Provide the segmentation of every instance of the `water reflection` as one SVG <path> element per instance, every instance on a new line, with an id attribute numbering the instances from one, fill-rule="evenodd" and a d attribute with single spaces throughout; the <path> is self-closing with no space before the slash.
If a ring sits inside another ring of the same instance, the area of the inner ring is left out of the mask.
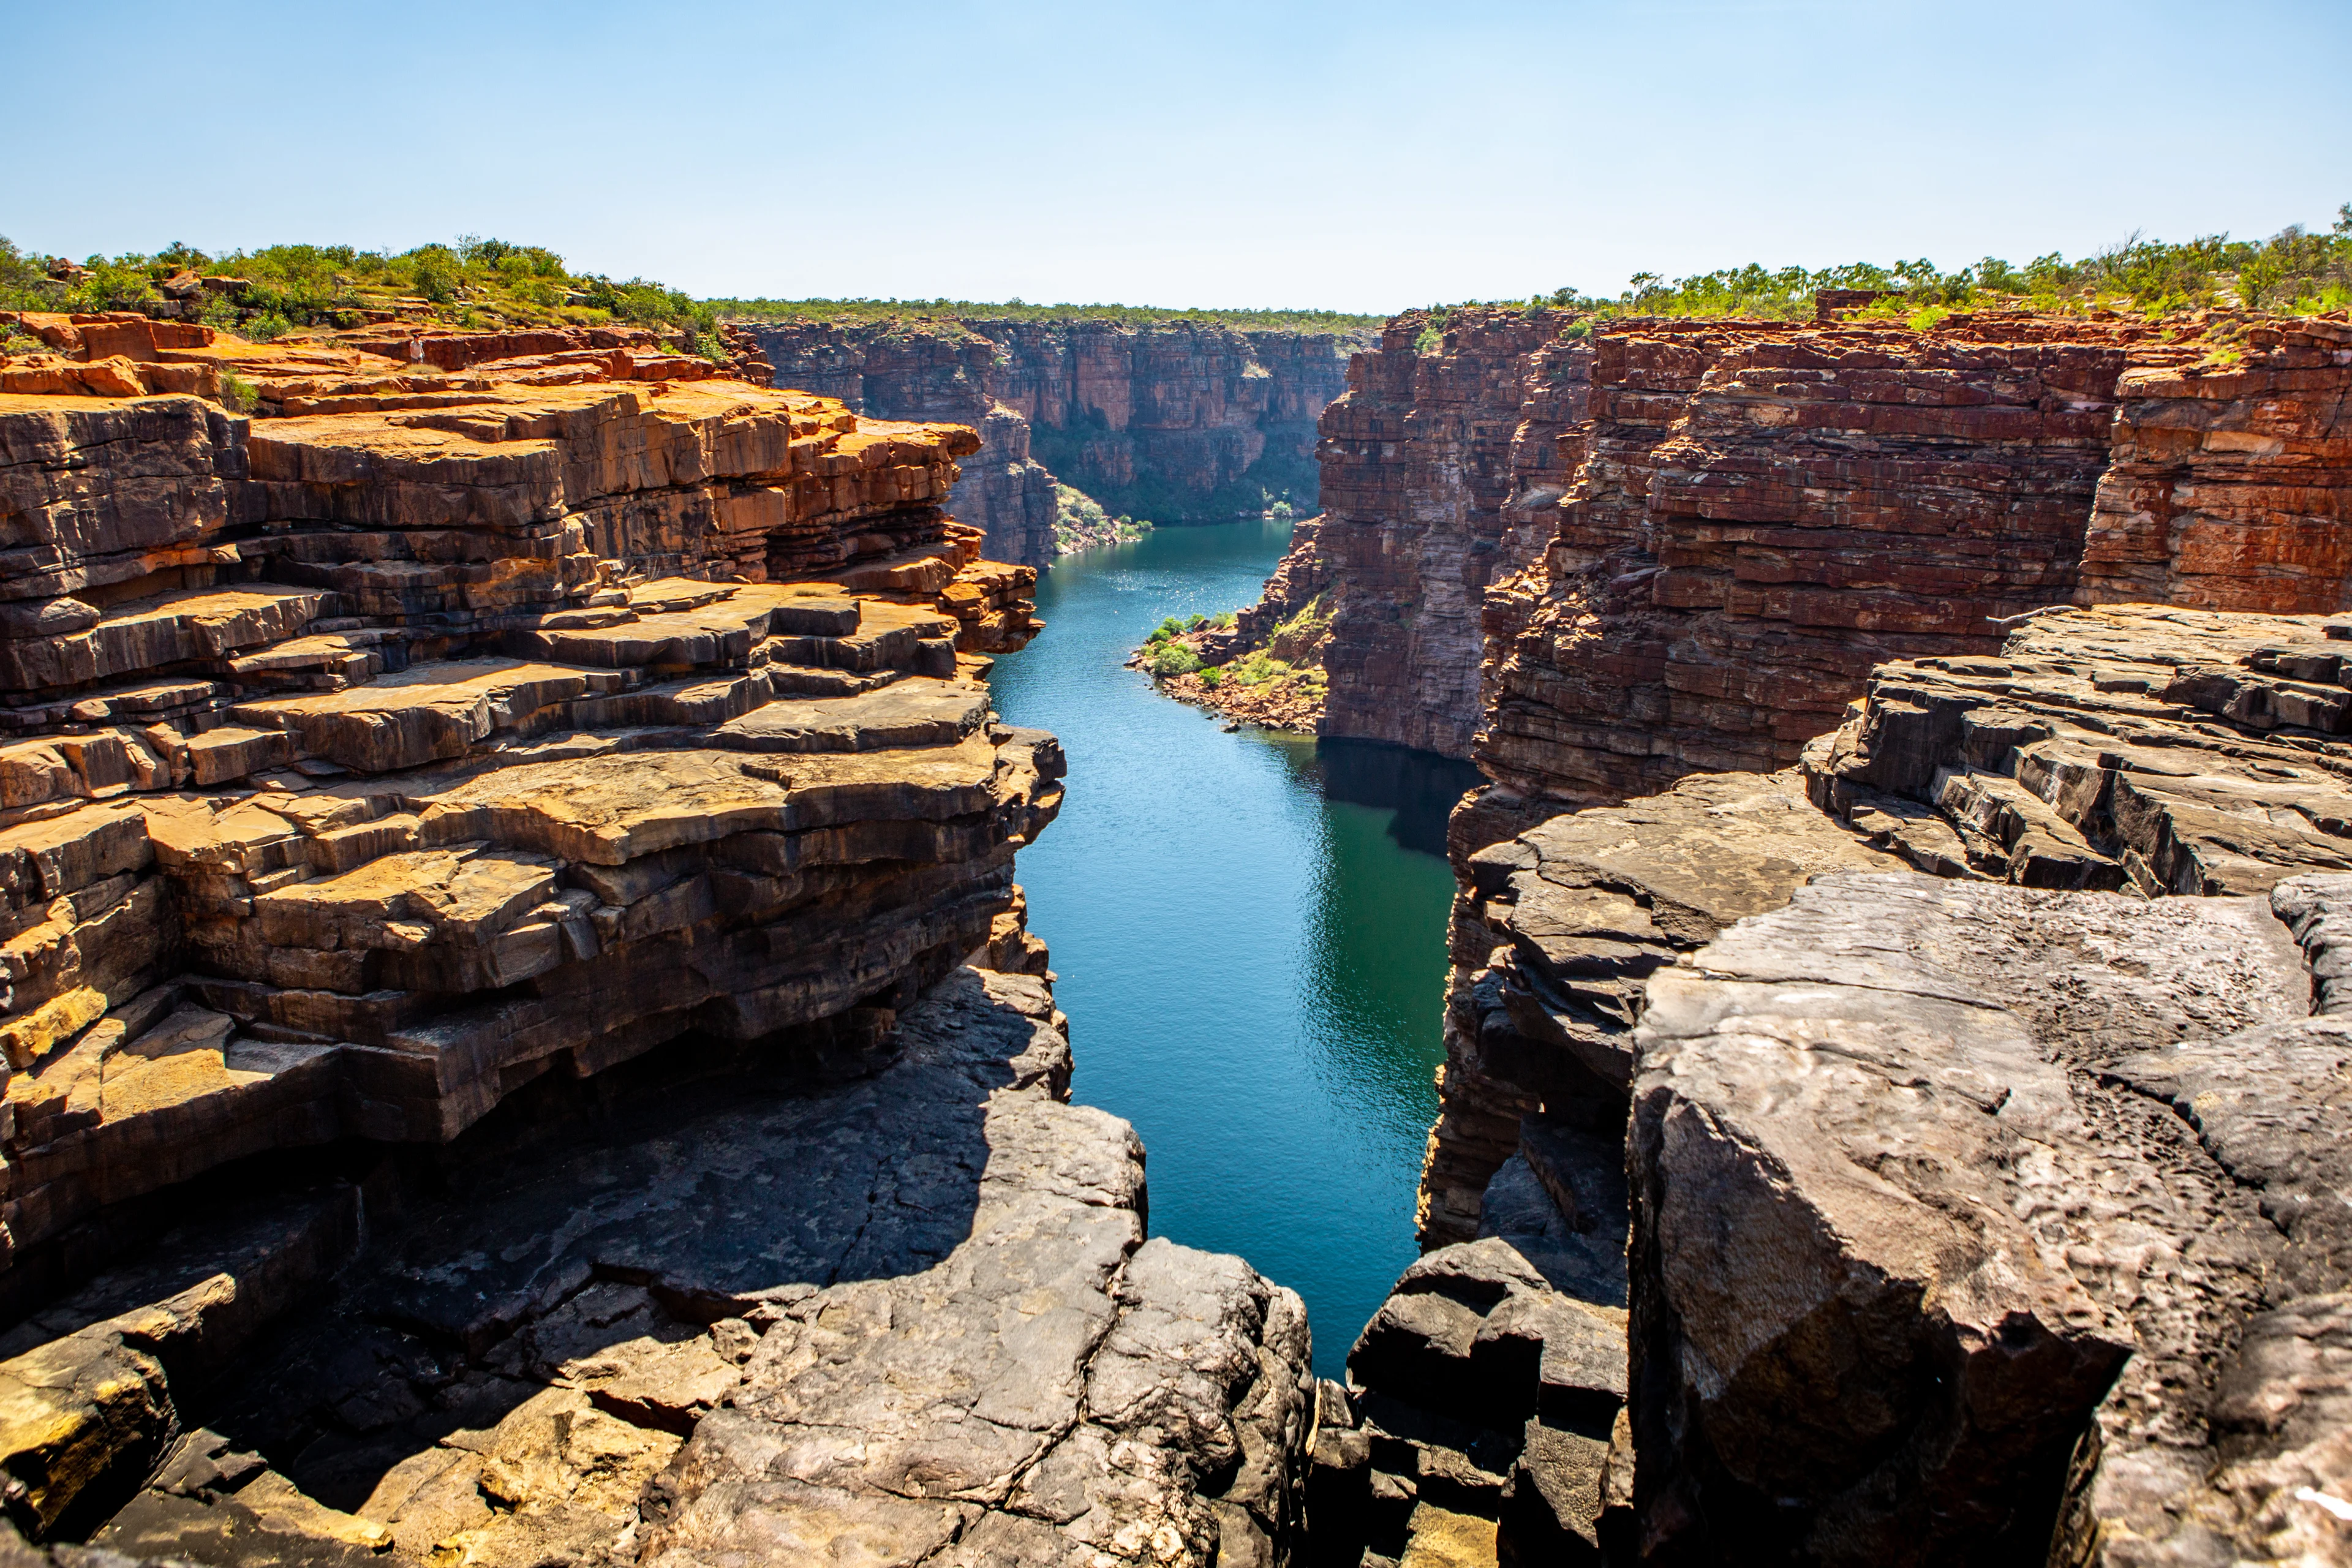
<path id="1" fill-rule="evenodd" d="M 1151 1227 L 1185 1244 L 1240 1254 L 1307 1300 L 1320 1372 L 1337 1373 L 1350 1342 L 1414 1252 L 1411 1227 L 1422 1148 L 1433 1116 L 1451 876 L 1442 858 L 1444 815 L 1474 775 L 1461 765 L 1391 747 L 1237 731 L 1162 697 L 1121 660 L 1162 616 L 1228 609 L 1252 600 L 1286 541 L 1280 525 L 1161 530 L 1135 544 L 1063 561 L 1040 586 L 1040 613 L 1052 628 L 1029 649 L 1001 660 L 991 681 L 1006 719 L 1055 730 L 1071 761 L 1063 817 L 1019 858 L 1034 929 L 1052 945 L 1060 1004 L 1073 1019 L 1076 1098 L 1132 1120 L 1149 1147 Z"/>

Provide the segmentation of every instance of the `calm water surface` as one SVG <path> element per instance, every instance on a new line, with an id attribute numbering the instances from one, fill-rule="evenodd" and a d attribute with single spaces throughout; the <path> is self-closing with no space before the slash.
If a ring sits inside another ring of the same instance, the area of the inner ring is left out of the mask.
<path id="1" fill-rule="evenodd" d="M 1151 1231 L 1202 1248 L 1238 1253 L 1307 1301 L 1319 1373 L 1338 1376 L 1353 1339 L 1414 1253 L 1411 1223 L 1423 1144 L 1433 1115 L 1450 875 L 1443 856 L 1444 814 L 1476 776 L 1465 765 L 1395 748 L 1238 731 L 1163 697 L 1122 659 L 1168 614 L 1215 613 L 1254 601 L 1287 541 L 1286 523 L 1161 529 L 1139 542 L 1062 560 L 1040 584 L 1039 613 L 1049 627 L 1026 651 L 999 659 L 991 684 L 1006 720 L 1055 731 L 1069 757 L 1067 797 L 1060 817 L 1018 861 L 1034 931 L 1051 945 L 1059 1002 L 1072 1020 L 1076 1099 L 1131 1120 L 1147 1143 Z"/>

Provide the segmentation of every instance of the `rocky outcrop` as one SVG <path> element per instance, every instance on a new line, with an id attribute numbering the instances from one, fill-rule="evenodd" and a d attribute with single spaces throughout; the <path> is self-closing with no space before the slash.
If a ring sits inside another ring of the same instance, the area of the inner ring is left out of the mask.
<path id="1" fill-rule="evenodd" d="M 945 421 L 969 426 L 980 433 L 981 447 L 966 462 L 949 503 L 959 519 L 983 531 L 985 549 L 996 559 L 1034 566 L 1046 565 L 1055 554 L 1055 477 L 1030 454 L 1031 426 L 1024 416 L 1003 404 L 991 384 L 999 350 L 991 340 L 950 319 L 922 318 L 883 323 L 741 324 L 731 329 L 739 340 L 757 349 L 774 385 L 798 388 L 839 400 L 853 410 L 877 418 Z"/>
<path id="2" fill-rule="evenodd" d="M 2134 889 L 2151 895 L 2261 893 L 2295 871 L 2352 869 L 2352 795 L 2345 778 L 2352 758 L 2352 695 L 2341 681 L 2352 627 L 2307 617 L 2220 614 L 2139 605 L 2053 611 L 2028 620 L 1996 658 L 1904 661 L 1881 668 L 1846 725 L 1808 748 L 1804 766 L 1814 798 L 1914 866 L 1943 876 L 1979 876 L 2041 888 Z"/>
<path id="3" fill-rule="evenodd" d="M 1423 1172 L 1417 1226 L 1424 1247 L 1465 1241 L 1478 1234 L 1491 1180 L 1525 1145 L 1523 1120 L 1612 1144 L 1621 1135 L 1634 1062 L 1632 1043 L 1648 979 L 1740 919 L 1780 908 L 1809 877 L 1837 868 L 1896 868 L 1901 863 L 1810 805 L 1801 777 L 1793 773 L 1694 776 L 1660 796 L 1558 816 L 1466 856 L 1467 881 L 1455 900 L 1450 936 L 1452 970 L 1444 1029 L 1446 1058 L 1440 1070 L 1441 1112 Z"/>
<path id="4" fill-rule="evenodd" d="M 1664 794 L 1520 826 L 1489 797 L 1455 816 L 1456 852 L 1470 872 L 1456 915 L 1444 1102 L 1423 1189 L 1423 1242 L 1506 1241 L 1563 1297 L 1631 1307 L 1627 1426 L 1602 1466 L 1596 1542 L 1647 1563 L 2337 1562 L 2351 1462 L 2339 1441 L 2347 1247 L 2337 939 L 2348 889 L 2341 782 L 2352 770 L 2340 627 L 2318 616 L 2234 615 L 2143 605 L 2052 610 L 2021 621 L 1997 657 L 1938 657 L 1883 666 L 1843 729 L 1811 745 L 1797 771 L 1690 776 Z M 1402 1389 L 1403 1374 L 1375 1367 L 1350 1408 Z M 1402 1290 L 1377 1322 L 1412 1311 Z"/>
<path id="5" fill-rule="evenodd" d="M 1900 328 L 1704 321 L 1612 323 L 1596 335 L 1589 447 L 1543 563 L 1496 592 L 1482 767 L 1517 794 L 1591 802 L 1656 791 L 1691 770 L 1778 770 L 1835 720 L 1874 665 L 1892 658 L 1993 652 L 2003 618 L 2066 599 L 2074 591 L 2094 494 L 2107 466 L 2118 381 L 2128 364 L 2177 363 L 2195 353 L 2148 328 L 1986 316 L 1918 333 Z"/>
<path id="6" fill-rule="evenodd" d="M 1325 331 L 1252 330 L 1171 321 L 1134 327 L 1108 320 L 1030 321 L 913 316 L 870 322 L 742 323 L 737 330 L 755 340 L 774 367 L 775 384 L 807 388 L 877 417 L 954 420 L 979 427 L 984 444 L 954 497 L 958 514 L 986 528 L 991 552 L 1011 561 L 1044 565 L 1053 555 L 1054 476 L 1100 501 L 1109 511 L 1166 522 L 1228 521 L 1237 510 L 1256 512 L 1269 492 L 1311 508 L 1318 477 L 1312 459 L 1315 418 L 1341 387 L 1351 335 Z"/>
<path id="7" fill-rule="evenodd" d="M 1630 1466 L 1631 1453 L 1612 1453 L 1624 1407 L 1624 1311 L 1562 1295 L 1507 1242 L 1491 1238 L 1434 1251 L 1413 1263 L 1349 1352 L 1348 1386 L 1321 1384 L 1309 1485 L 1315 1562 L 1339 1563 L 1403 1562 L 1538 1563 L 1600 1563 L 1605 1547 L 1622 1547 L 1622 1514 L 1607 1472 Z"/>
<path id="8" fill-rule="evenodd" d="M 2078 603 L 2161 602 L 2215 609 L 2326 614 L 2346 609 L 2346 584 L 2352 577 L 2352 327 L 2339 321 L 2305 320 L 2257 325 L 2244 332 L 2229 362 L 2130 370 L 2119 383 L 2112 465 L 2100 481 L 2082 567 Z"/>
<path id="9" fill-rule="evenodd" d="M 2345 1044 L 2332 1018 L 2310 1016 L 2312 976 L 2294 937 L 2326 924 L 2343 879 L 2290 879 L 2272 897 L 2137 899 L 1936 879 L 1916 874 L 1830 877 L 1799 891 L 1790 909 L 1741 925 L 1651 984 L 1633 1100 L 1634 1486 L 1650 1561 L 1814 1563 L 2341 1561 L 2342 1528 L 2322 1500 L 2343 1497 L 2352 1465 L 2326 1414 L 2344 1402 L 2345 1374 L 2322 1348 L 2340 1332 L 2347 1265 L 2341 1208 Z"/>
<path id="10" fill-rule="evenodd" d="M 1125 1122 L 1066 1102 L 1070 1056 L 1043 980 L 962 968 L 909 1008 L 861 1080 L 813 1094 L 788 1076 L 641 1060 L 603 1096 L 534 1092 L 437 1156 L 430 1180 L 386 1167 L 365 1178 L 373 1228 L 328 1295 L 297 1301 L 266 1339 L 214 1308 L 194 1349 L 119 1313 L 0 1366 L 0 1375 L 69 1411 L 75 1397 L 38 1373 L 64 1355 L 147 1357 L 143 1404 L 118 1400 L 83 1448 L 110 1450 L 80 1495 L 116 1503 L 92 1543 L 151 1560 L 440 1563 L 827 1561 L 1001 1563 L 1278 1561 L 1297 1532 L 1311 1393 L 1303 1308 L 1240 1263 L 1143 1237 L 1141 1149 Z M 283 1225 L 180 1297 L 258 1296 L 295 1249 Z M 105 1280 L 50 1314 L 59 1326 L 110 1305 L 130 1281 Z"/>
<path id="11" fill-rule="evenodd" d="M 0 1508 L 53 1556 L 76 1539 L 142 1561 L 524 1564 L 833 1559 L 888 1563 L 1281 1563 L 1297 1543 L 1313 1394 L 1304 1307 L 1243 1263 L 1145 1238 L 1142 1148 L 1126 1123 L 1067 1102 L 1070 1054 L 1012 861 L 1059 808 L 1062 758 L 1052 736 L 999 724 L 980 676 L 1033 635 L 1033 568 L 992 563 L 940 506 L 976 438 L 961 426 L 862 420 L 832 400 L 665 368 L 637 350 L 441 333 L 257 347 L 174 326 L 124 363 L 191 371 L 261 418 L 189 395 L 17 395 L 0 410 L 0 886 L 8 902 L 1 1278 Z"/>

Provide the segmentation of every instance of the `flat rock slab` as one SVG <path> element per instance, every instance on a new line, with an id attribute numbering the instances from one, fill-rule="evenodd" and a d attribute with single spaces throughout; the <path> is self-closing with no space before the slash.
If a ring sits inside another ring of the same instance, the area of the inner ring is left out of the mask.
<path id="1" fill-rule="evenodd" d="M 716 732 L 716 743 L 730 749 L 765 752 L 835 752 L 877 751 L 915 746 L 952 745 L 968 736 L 986 720 L 992 700 L 987 688 L 980 682 L 910 677 L 876 690 L 840 698 L 776 700 L 725 725 Z"/>
<path id="2" fill-rule="evenodd" d="M 679 1091 L 610 1123 L 595 1140 L 517 1157 L 503 1122 L 453 1151 L 448 1195 L 415 1210 L 345 1278 L 338 1295 L 229 1371 L 214 1403 L 182 1417 L 219 1445 L 143 1494 L 101 1537 L 120 1549 L 227 1567 L 248 1542 L 292 1533 L 341 1562 L 333 1542 L 370 1539 L 394 1561 L 465 1561 L 520 1568 L 549 1559 L 705 1562 L 826 1560 L 857 1543 L 861 1561 L 994 1563 L 1269 1561 L 1295 1530 L 1312 1394 L 1303 1305 L 1237 1260 L 1144 1238 L 1142 1149 L 1126 1122 L 1066 1100 L 1069 1051 L 1046 986 L 1035 978 L 963 969 L 900 1018 L 893 1060 L 873 1078 L 814 1094 L 734 1081 Z"/>
<path id="3" fill-rule="evenodd" d="M 1660 1394 L 1633 1406 L 1640 1508 L 1693 1550 L 1739 1540 L 1760 1552 L 1854 1564 L 2041 1559 L 2052 1539 L 2186 1542 L 2183 1531 L 2252 1542 L 2207 1501 L 2221 1392 L 2231 1384 L 2239 1339 L 2281 1288 L 2342 1289 L 2340 1253 L 2253 1195 L 2288 1139 L 2315 1152 L 2340 1142 L 2342 1043 L 2307 1018 L 2313 984 L 2291 934 L 2262 898 L 2144 900 L 1893 875 L 1841 874 L 1798 889 L 1789 909 L 1740 923 L 1650 984 L 1633 1093 L 1633 1378 Z M 2256 1080 L 2273 1100 L 2268 1118 L 2220 1113 Z"/>

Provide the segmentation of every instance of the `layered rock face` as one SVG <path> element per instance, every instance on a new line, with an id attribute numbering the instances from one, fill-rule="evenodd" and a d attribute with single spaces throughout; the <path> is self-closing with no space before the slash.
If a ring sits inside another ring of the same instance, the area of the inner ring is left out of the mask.
<path id="1" fill-rule="evenodd" d="M 1052 816 L 1060 760 L 1049 738 L 1000 730 L 957 649 L 1018 646 L 1028 635 L 1025 570 L 987 565 L 937 506 L 971 436 L 954 427 L 861 424 L 836 404 L 727 384 L 580 380 L 586 360 L 415 374 L 362 350 L 159 347 L 159 364 L 245 377 L 288 416 L 252 422 L 195 397 L 26 398 L 0 409 L 8 535 L 0 774 L 11 907 L 6 1239 L 14 1283 L 38 1276 L 98 1211 L 236 1157 L 341 1137 L 446 1139 L 543 1071 L 593 1072 L 691 1028 L 744 1040 L 856 1016 L 944 971 L 1007 905 L 1012 848 Z"/>
<path id="2" fill-rule="evenodd" d="M 776 385 L 808 387 L 882 418 L 951 418 L 980 428 L 984 445 L 954 499 L 959 515 L 986 527 L 991 551 L 1004 559 L 1042 565 L 1052 556 L 1053 475 L 1093 496 L 1112 511 L 1167 521 L 1223 521 L 1264 504 L 1260 492 L 1288 493 L 1301 507 L 1312 507 L 1318 476 L 1312 458 L 1317 416 L 1341 389 L 1351 336 L 1328 332 L 1253 331 L 1183 321 L 1129 326 L 1108 321 L 1032 321 L 919 317 L 868 323 L 747 323 L 738 330 L 755 339 L 773 365 Z M 970 493 L 985 479 L 986 498 Z"/>
<path id="3" fill-rule="evenodd" d="M 981 447 L 966 459 L 950 502 L 960 521 L 981 529 L 992 557 L 1042 567 L 1055 555 L 1055 477 L 1029 453 L 1031 427 L 1024 416 L 1003 405 L 991 384 L 999 351 L 994 342 L 950 320 L 924 319 L 907 323 L 809 323 L 743 325 L 732 331 L 758 349 L 773 385 L 804 390 L 838 400 L 853 410 L 877 418 L 945 421 L 970 426 L 981 435 Z"/>
<path id="4" fill-rule="evenodd" d="M 2134 368 L 2119 383 L 2113 463 L 2099 485 L 2077 597 L 2084 604 L 2155 601 L 2221 609 L 2323 614 L 2345 609 L 2346 582 L 2352 580 L 2352 412 L 2345 367 L 2352 362 L 2352 327 L 2334 321 L 2310 320 L 2263 325 L 2246 332 L 2238 363 L 2193 374 L 2171 368 Z"/>
<path id="5" fill-rule="evenodd" d="M 1466 853 L 1442 1118 L 1424 1188 L 1424 1243 L 1507 1244 L 1566 1297 L 1631 1306 L 1627 1430 L 1599 1468 L 1596 1548 L 1654 1563 L 2341 1562 L 2352 1453 L 2344 1448 L 2345 1090 L 2352 1068 L 2334 1018 L 2347 864 L 2343 781 L 2352 764 L 2341 627 L 2315 616 L 2232 615 L 2146 605 L 2053 610 L 2021 623 L 1997 657 L 1942 657 L 1883 666 L 1844 729 L 1817 741 L 1796 771 L 1692 776 L 1661 795 L 1562 815 Z M 1356 1400 L 1396 1393 L 1399 1374 L 1376 1371 Z M 1590 1466 L 1550 1461 L 1551 1490 Z"/>
<path id="6" fill-rule="evenodd" d="M 2135 360 L 2179 361 L 2191 352 L 2137 327 L 1986 316 L 1930 330 L 1727 322 L 1626 322 L 1597 335 L 1589 447 L 1545 561 L 1494 595 L 1482 766 L 1517 794 L 1592 802 L 1657 790 L 1690 770 L 1772 770 L 1792 764 L 1805 742 L 1830 726 L 1874 664 L 1895 657 L 1994 651 L 2002 619 L 2072 595 L 2093 498 L 2107 464 L 2120 376 Z"/>
<path id="7" fill-rule="evenodd" d="M 32 1538 L 195 1563 L 1282 1563 L 1299 1538 L 1313 1399 L 1304 1307 L 1243 1263 L 1145 1238 L 1142 1149 L 1126 1122 L 1067 1102 L 1070 1050 L 1012 865 L 1061 803 L 1054 739 L 997 723 L 980 676 L 1032 635 L 1033 569 L 978 559 L 979 534 L 941 511 L 971 430 L 860 419 L 833 400 L 727 381 L 701 359 L 669 380 L 657 350 L 438 334 L 262 349 L 175 327 L 146 333 L 75 321 L 83 355 L 29 366 L 52 379 L 109 367 L 120 386 L 0 398 L 1 859 L 9 902 L 5 1240 L 0 1449 L 9 1521 Z M 177 375 L 276 417 L 149 389 Z"/>
<path id="8" fill-rule="evenodd" d="M 1248 624 L 1270 629 L 1317 594 L 1328 595 L 1332 634 L 1320 659 L 1330 683 L 1319 732 L 1378 740 L 1466 758 L 1477 723 L 1481 609 L 1489 584 L 1528 563 L 1546 544 L 1544 519 L 1566 479 L 1560 436 L 1583 416 L 1588 351 L 1559 337 L 1571 319 L 1566 312 L 1465 310 L 1446 318 L 1441 333 L 1425 312 L 1409 312 L 1390 321 L 1378 346 L 1350 359 L 1347 391 L 1322 414 L 1322 518 L 1298 528 L 1289 553 Z M 1434 331 L 1433 353 L 1416 346 Z"/>

